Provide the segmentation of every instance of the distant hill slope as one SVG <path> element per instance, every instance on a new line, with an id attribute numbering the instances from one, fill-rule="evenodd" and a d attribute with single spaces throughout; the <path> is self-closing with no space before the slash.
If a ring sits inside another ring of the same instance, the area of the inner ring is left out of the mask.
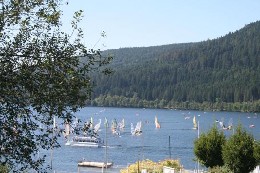
<path id="1" fill-rule="evenodd" d="M 94 99 L 101 95 L 120 96 L 130 98 L 136 98 L 149 101 L 162 100 L 167 103 L 171 101 L 178 102 L 194 102 L 201 103 L 206 101 L 211 103 L 220 102 L 232 103 L 237 102 L 252 102 L 260 99 L 260 22 L 258 21 L 247 25 L 243 28 L 235 32 L 219 38 L 196 43 L 176 44 L 150 47 L 126 48 L 106 51 L 105 54 L 112 54 L 114 59 L 111 65 L 115 73 L 108 77 L 95 77 L 96 86 L 94 92 Z"/>

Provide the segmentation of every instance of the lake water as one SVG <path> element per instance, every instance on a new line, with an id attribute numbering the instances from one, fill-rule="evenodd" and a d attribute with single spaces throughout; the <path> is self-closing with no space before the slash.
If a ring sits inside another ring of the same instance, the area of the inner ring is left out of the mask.
<path id="1" fill-rule="evenodd" d="M 221 112 L 209 112 L 180 110 L 160 109 L 117 108 L 97 107 L 87 107 L 75 114 L 80 120 L 87 121 L 93 116 L 94 124 L 98 123 L 100 118 L 102 121 L 101 127 L 99 133 L 100 137 L 105 140 L 105 129 L 104 122 L 105 116 L 110 124 L 114 118 L 119 122 L 124 118 L 126 127 L 119 136 L 112 134 L 110 128 L 107 129 L 107 141 L 108 145 L 107 150 L 107 159 L 114 163 L 114 168 L 110 169 L 106 172 L 119 172 L 120 168 L 125 168 L 126 166 L 139 160 L 148 159 L 158 162 L 167 158 L 179 159 L 185 169 L 195 169 L 197 164 L 194 160 L 193 145 L 194 139 L 198 138 L 198 131 L 193 129 L 192 119 L 193 119 L 194 114 L 199 122 L 199 133 L 206 132 L 211 128 L 216 120 L 223 120 L 226 125 L 232 122 L 233 126 L 241 123 L 246 130 L 254 135 L 255 139 L 260 140 L 260 115 L 255 113 Z M 53 169 L 56 172 L 78 172 L 77 162 L 83 159 L 91 161 L 105 161 L 105 147 L 99 148 L 78 147 L 64 146 L 65 140 L 60 138 L 61 148 L 53 150 Z M 138 121 L 142 121 L 142 127 L 143 133 L 139 136 L 132 136 L 130 132 L 130 123 L 136 124 Z M 161 125 L 160 129 L 155 129 L 154 119 L 156 115 Z M 101 170 L 92 170 L 84 168 L 80 168 L 80 172 L 101 172 Z M 228 136 L 232 134 L 233 130 L 225 130 L 224 133 Z M 254 128 L 248 127 L 254 123 Z"/>

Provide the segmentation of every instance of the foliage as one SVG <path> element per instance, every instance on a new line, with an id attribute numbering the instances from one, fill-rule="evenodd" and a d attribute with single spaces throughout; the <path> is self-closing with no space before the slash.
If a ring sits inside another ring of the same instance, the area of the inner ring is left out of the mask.
<path id="1" fill-rule="evenodd" d="M 98 98 L 104 96 L 110 96 L 111 102 L 116 102 L 114 99 L 118 97 L 128 98 L 127 103 L 119 103 L 118 105 L 123 104 L 124 106 L 131 105 L 135 107 L 139 107 L 139 102 L 133 102 L 129 101 L 136 95 L 142 103 L 146 101 L 155 103 L 154 107 L 162 105 L 166 107 L 168 105 L 175 107 L 173 102 L 178 103 L 178 107 L 187 108 L 198 109 L 197 106 L 208 109 L 229 110 L 253 112 L 260 112 L 260 74 L 260 54 L 259 50 L 260 44 L 260 21 L 258 21 L 247 25 L 243 28 L 235 32 L 219 38 L 196 43 L 177 44 L 149 47 L 129 48 L 110 50 L 103 53 L 110 53 L 114 55 L 114 60 L 111 66 L 115 71 L 113 75 L 106 77 L 95 76 L 95 81 L 96 85 L 94 98 Z M 105 106 L 109 105 L 103 102 Z"/>
<path id="2" fill-rule="evenodd" d="M 45 156 L 41 157 L 36 157 L 39 151 L 45 149 L 51 149 L 60 145 L 57 142 L 57 135 L 53 135 L 54 128 L 53 121 L 54 117 L 70 122 L 73 116 L 73 112 L 77 111 L 81 107 L 85 105 L 86 100 L 90 99 L 92 88 L 92 80 L 89 74 L 96 71 L 100 71 L 106 74 L 110 70 L 103 67 L 110 62 L 111 58 L 102 56 L 99 51 L 89 50 L 80 42 L 83 37 L 82 31 L 78 26 L 82 16 L 83 11 L 75 12 L 71 27 L 72 27 L 72 33 L 66 33 L 61 31 L 62 24 L 60 20 L 62 14 L 61 7 L 63 0 L 25 0 L 21 1 L 15 0 L 0 0 L 0 7 L 0 85 L 1 89 L 0 98 L 0 160 L 1 164 L 10 166 L 10 170 L 20 172 L 31 169 L 40 172 L 47 171 L 43 165 L 45 161 Z M 40 124 L 45 128 L 39 129 Z"/>
<path id="3" fill-rule="evenodd" d="M 260 166 L 260 141 L 255 141 L 254 146 L 254 156 L 256 160 L 258 166 L 259 164 Z"/>
<path id="4" fill-rule="evenodd" d="M 234 135 L 231 136 L 227 141 L 223 147 L 222 154 L 223 152 L 223 159 L 226 166 L 235 173 L 248 173 L 253 170 L 257 165 L 256 158 L 255 160 L 254 153 L 254 140 L 253 136 L 249 134 L 243 129 L 241 125 L 239 125 L 236 130 Z"/>
<path id="5" fill-rule="evenodd" d="M 0 172 L 3 173 L 8 173 L 9 171 L 8 167 L 9 166 L 0 164 Z"/>
<path id="6" fill-rule="evenodd" d="M 165 159 L 167 160 L 165 160 L 158 162 L 154 162 L 150 160 L 145 160 L 137 162 L 128 166 L 127 168 L 120 170 L 120 173 L 136 173 L 138 170 L 138 165 L 139 167 L 139 168 L 140 173 L 142 169 L 146 169 L 148 171 L 146 172 L 162 173 L 163 171 L 163 166 L 165 166 L 169 167 L 174 168 L 179 171 L 183 168 L 182 167 L 179 161 L 180 160 Z"/>
<path id="7" fill-rule="evenodd" d="M 232 171 L 231 171 L 225 166 L 216 166 L 214 167 L 209 169 L 208 172 L 211 173 L 232 173 Z"/>
<path id="8" fill-rule="evenodd" d="M 199 138 L 194 141 L 194 152 L 196 157 L 199 161 L 200 163 L 204 165 L 208 168 L 208 167 L 212 168 L 216 166 L 223 166 L 224 164 L 222 157 L 222 148 L 226 140 L 224 135 L 223 131 L 220 132 L 217 128 L 215 124 L 207 133 L 202 133 Z"/>
<path id="9" fill-rule="evenodd" d="M 224 134 L 217 131 L 216 126 L 212 127 L 209 132 L 201 135 L 199 139 L 196 139 L 194 143 L 194 151 L 195 155 L 200 162 L 207 167 L 210 167 L 208 171 L 214 173 L 227 173 L 231 172 L 236 173 L 244 173 L 252 171 L 259 163 L 259 156 L 260 146 L 258 141 L 254 141 L 253 136 L 249 134 L 243 129 L 240 124 L 236 129 L 235 133 L 226 140 Z"/>

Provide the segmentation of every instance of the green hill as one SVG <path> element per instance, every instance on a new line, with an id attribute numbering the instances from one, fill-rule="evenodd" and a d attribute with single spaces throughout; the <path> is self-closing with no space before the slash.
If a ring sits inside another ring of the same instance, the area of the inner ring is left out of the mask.
<path id="1" fill-rule="evenodd" d="M 114 71 L 113 75 L 109 76 L 95 76 L 95 86 L 92 104 L 100 106 L 113 106 L 171 108 L 200 109 L 209 109 L 251 111 L 260 111 L 260 30 L 260 21 L 258 21 L 247 25 L 243 28 L 235 32 L 216 39 L 196 43 L 176 44 L 149 47 L 129 48 L 125 48 L 105 51 L 104 54 L 112 54 L 114 58 L 111 67 Z"/>

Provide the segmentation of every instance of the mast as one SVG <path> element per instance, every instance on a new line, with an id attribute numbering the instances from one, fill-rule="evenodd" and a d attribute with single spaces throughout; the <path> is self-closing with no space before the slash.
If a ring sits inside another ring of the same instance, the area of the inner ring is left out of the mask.
<path id="1" fill-rule="evenodd" d="M 170 135 L 169 138 L 169 154 L 171 160 L 171 150 L 170 139 Z"/>
<path id="2" fill-rule="evenodd" d="M 198 122 L 198 139 L 200 134 L 199 129 L 199 120 Z M 198 171 L 197 172 L 199 173 L 199 161 L 197 161 L 197 163 L 198 167 L 197 165 Z"/>
<path id="3" fill-rule="evenodd" d="M 105 120 L 105 161 L 106 165 L 105 165 L 106 167 L 105 172 L 107 168 L 107 131 L 108 123 L 106 117 Z"/>

